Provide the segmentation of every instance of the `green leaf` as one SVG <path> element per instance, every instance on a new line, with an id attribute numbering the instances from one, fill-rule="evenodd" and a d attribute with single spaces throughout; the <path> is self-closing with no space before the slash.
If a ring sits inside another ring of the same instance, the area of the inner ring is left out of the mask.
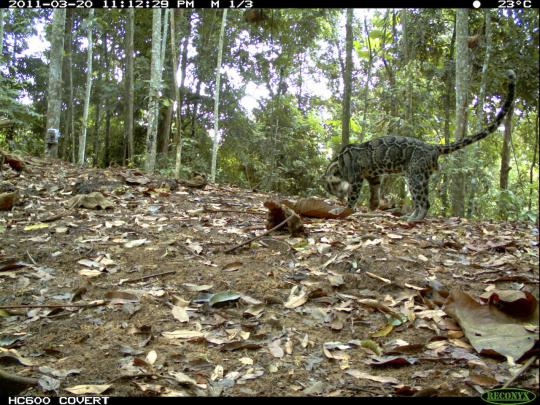
<path id="1" fill-rule="evenodd" d="M 209 304 L 211 307 L 216 305 L 217 304 L 230 301 L 235 301 L 239 299 L 241 295 L 233 291 L 223 291 L 225 292 L 220 292 L 213 295 L 212 296 L 209 300 Z"/>

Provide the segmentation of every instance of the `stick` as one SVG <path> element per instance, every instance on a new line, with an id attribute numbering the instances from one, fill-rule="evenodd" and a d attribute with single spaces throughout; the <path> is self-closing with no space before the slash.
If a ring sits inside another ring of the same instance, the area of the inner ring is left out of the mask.
<path id="1" fill-rule="evenodd" d="M 16 374 L 12 374 L 0 369 L 0 381 L 6 381 L 17 384 L 24 385 L 38 385 L 38 379 L 34 378 L 21 376 Z"/>
<path id="2" fill-rule="evenodd" d="M 508 381 L 504 384 L 502 388 L 506 388 L 508 387 L 516 381 L 532 364 L 538 357 L 539 356 L 535 355 L 530 358 L 514 376 Z"/>
<path id="3" fill-rule="evenodd" d="M 267 235 L 273 231 L 281 227 L 295 216 L 297 214 L 292 214 L 287 218 L 283 221 L 274 227 L 269 230 L 266 231 L 260 235 L 252 238 L 237 245 L 224 251 L 224 253 L 229 253 L 243 246 L 261 238 Z"/>
<path id="4" fill-rule="evenodd" d="M 60 214 L 59 214 L 47 217 L 39 220 L 40 222 L 44 222 L 44 223 L 48 222 L 52 222 L 62 218 L 68 213 L 62 213 Z"/>
<path id="5" fill-rule="evenodd" d="M 206 208 L 205 206 L 204 210 L 205 212 L 214 213 L 225 212 L 238 213 L 247 214 L 260 215 L 264 215 L 265 213 L 266 212 L 260 211 L 261 212 L 245 210 L 224 209 L 218 209 Z"/>
<path id="6" fill-rule="evenodd" d="M 152 274 L 144 276 L 126 280 L 119 283 L 120 285 L 126 283 L 130 283 L 144 280 L 150 278 L 164 275 L 176 273 L 177 272 L 173 270 L 171 271 L 167 271 L 165 272 Z"/>
<path id="7" fill-rule="evenodd" d="M 83 308 L 88 307 L 92 307 L 105 305 L 108 303 L 105 301 L 100 301 L 98 302 L 82 304 L 40 304 L 18 305 L 10 305 L 0 306 L 0 309 L 6 309 L 27 308 L 54 308 L 75 307 L 79 307 Z"/>

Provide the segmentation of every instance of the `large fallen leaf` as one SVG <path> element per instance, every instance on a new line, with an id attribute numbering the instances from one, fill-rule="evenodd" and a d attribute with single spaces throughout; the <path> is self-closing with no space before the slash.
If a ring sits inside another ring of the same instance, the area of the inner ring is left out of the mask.
<path id="1" fill-rule="evenodd" d="M 176 331 L 168 332 L 163 332 L 162 335 L 167 338 L 170 339 L 196 339 L 204 337 L 204 333 L 200 331 L 186 330 L 174 330 Z"/>
<path id="2" fill-rule="evenodd" d="M 133 294 L 127 292 L 121 291 L 110 291 L 106 293 L 105 294 L 105 299 L 110 302 L 109 303 L 114 305 L 117 304 L 123 304 L 127 303 L 138 302 L 139 301 L 138 297 Z"/>
<path id="3" fill-rule="evenodd" d="M 283 305 L 287 308 L 292 309 L 300 306 L 307 302 L 308 298 L 307 291 L 301 286 L 294 286 L 291 291 L 287 302 Z"/>
<path id="4" fill-rule="evenodd" d="M 173 306 L 172 309 L 172 313 L 174 318 L 183 323 L 184 322 L 189 322 L 189 316 L 187 312 L 186 308 L 178 306 Z"/>
<path id="5" fill-rule="evenodd" d="M 141 246 L 144 244 L 148 243 L 147 239 L 139 239 L 137 240 L 132 240 L 125 243 L 124 244 L 123 246 L 126 248 L 132 248 Z"/>
<path id="6" fill-rule="evenodd" d="M 48 224 L 44 223 L 36 223 L 38 224 L 34 224 L 26 226 L 24 228 L 25 231 L 29 231 L 41 229 L 48 228 L 49 226 Z"/>
<path id="7" fill-rule="evenodd" d="M 350 370 L 346 370 L 346 373 L 358 379 L 366 379 L 386 384 L 392 384 L 396 385 L 400 383 L 399 382 L 396 378 L 392 377 L 378 376 L 368 374 L 356 369 L 348 369 Z"/>
<path id="8" fill-rule="evenodd" d="M 67 391 L 73 394 L 90 394 L 99 395 L 101 394 L 111 387 L 111 385 L 109 384 L 97 385 L 90 385 L 84 384 L 86 385 L 79 385 L 67 388 L 65 388 L 65 391 Z"/>
<path id="9" fill-rule="evenodd" d="M 220 292 L 215 294 L 210 298 L 208 302 L 211 307 L 221 304 L 225 302 L 234 301 L 238 300 L 241 296 L 241 295 L 233 291 L 223 291 L 225 292 Z"/>
<path id="10" fill-rule="evenodd" d="M 534 317 L 535 311 L 538 311 L 538 301 L 530 292 L 514 290 L 495 290 L 482 295 L 481 297 L 484 301 L 488 301 L 500 310 L 510 316 L 521 318 Z M 536 320 L 538 317 L 538 312 L 536 315 Z"/>
<path id="11" fill-rule="evenodd" d="M 469 294 L 456 290 L 452 290 L 445 306 L 445 311 L 458 322 L 468 340 L 477 352 L 484 354 L 497 354 L 517 360 L 533 347 L 539 336 L 527 330 L 521 320 L 511 317 L 500 311 L 492 304 L 483 305 L 474 300 Z"/>
<path id="12" fill-rule="evenodd" d="M 329 219 L 344 218 L 352 214 L 354 211 L 347 207 L 334 206 L 327 203 L 322 199 L 314 197 L 306 198 L 299 199 L 295 204 L 287 200 L 283 200 L 282 204 L 290 208 L 300 215 L 308 217 L 322 218 Z"/>

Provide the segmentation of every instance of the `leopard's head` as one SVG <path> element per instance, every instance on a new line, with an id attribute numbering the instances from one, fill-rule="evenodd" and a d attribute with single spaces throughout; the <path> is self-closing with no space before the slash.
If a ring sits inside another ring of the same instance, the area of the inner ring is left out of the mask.
<path id="1" fill-rule="evenodd" d="M 343 202 L 346 201 L 348 195 L 350 190 L 350 183 L 344 179 L 338 161 L 331 162 L 326 171 L 324 177 L 324 186 L 327 192 L 335 196 Z"/>

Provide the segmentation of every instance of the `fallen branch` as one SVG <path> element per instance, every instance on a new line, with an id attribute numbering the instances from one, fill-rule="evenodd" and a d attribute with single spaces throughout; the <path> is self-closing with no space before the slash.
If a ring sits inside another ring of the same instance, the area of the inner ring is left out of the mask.
<path id="1" fill-rule="evenodd" d="M 257 236 L 252 238 L 224 251 L 224 253 L 229 253 L 239 248 L 259 239 L 267 235 L 273 231 L 279 229 L 295 216 L 297 214 L 293 214 L 274 227 Z"/>
<path id="2" fill-rule="evenodd" d="M 265 212 L 261 211 L 240 210 L 230 209 L 216 209 L 204 207 L 204 212 L 215 213 L 224 212 L 237 213 L 246 214 L 261 215 L 265 215 Z"/>
<path id="3" fill-rule="evenodd" d="M 177 273 L 173 270 L 171 271 L 167 271 L 165 272 L 152 274 L 135 278 L 119 282 L 119 286 L 120 285 L 127 283 L 131 283 L 144 280 L 151 278 L 169 274 Z"/>
<path id="4" fill-rule="evenodd" d="M 4 305 L 0 306 L 0 309 L 7 309 L 28 308 L 55 308 L 76 307 L 85 308 L 105 305 L 108 303 L 105 301 L 97 301 L 97 302 L 82 304 L 39 304 L 17 305 Z"/>
<path id="5" fill-rule="evenodd" d="M 528 369 L 534 362 L 538 357 L 539 356 L 535 355 L 530 358 L 514 376 L 508 381 L 504 384 L 502 388 L 506 388 L 510 386 Z"/>
<path id="6" fill-rule="evenodd" d="M 68 214 L 69 213 L 66 212 L 62 213 L 46 217 L 42 219 L 39 219 L 40 222 L 44 222 L 44 223 L 48 222 L 52 222 L 58 220 L 62 218 Z"/>
<path id="7" fill-rule="evenodd" d="M 34 378 L 21 376 L 16 374 L 12 374 L 5 371 L 0 368 L 0 381 L 7 381 L 13 384 L 26 385 L 26 386 L 31 385 L 38 385 L 38 379 Z"/>

